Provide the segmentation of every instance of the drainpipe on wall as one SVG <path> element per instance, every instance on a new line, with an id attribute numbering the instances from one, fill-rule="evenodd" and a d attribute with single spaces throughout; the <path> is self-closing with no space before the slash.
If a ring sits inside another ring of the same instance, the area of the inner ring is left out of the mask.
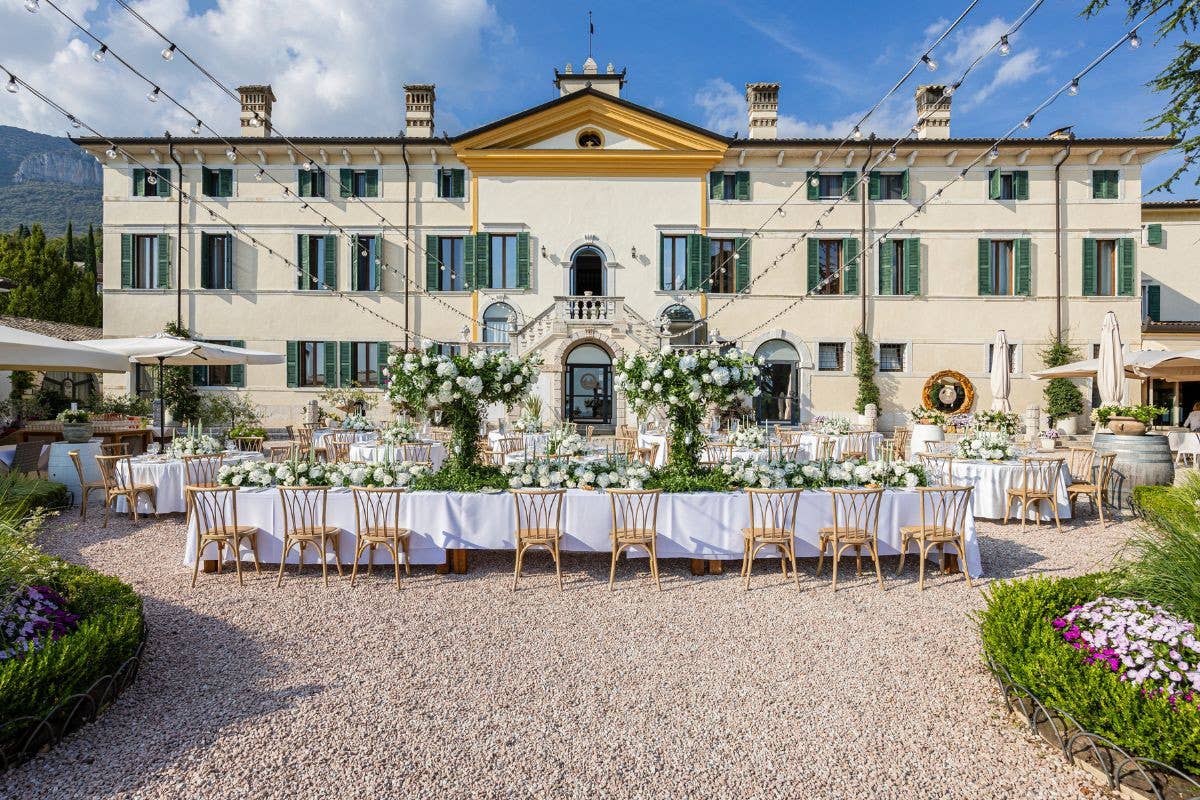
<path id="1" fill-rule="evenodd" d="M 177 326 L 182 330 L 182 243 L 183 221 L 183 167 L 175 153 L 175 149 L 170 132 L 166 130 L 165 135 L 168 141 L 168 148 L 169 156 L 178 168 L 177 215 L 176 262 Z"/>
<path id="2" fill-rule="evenodd" d="M 409 331 L 410 327 L 409 306 L 409 284 L 412 272 L 412 242 L 410 230 L 410 208 L 411 204 L 410 187 L 410 167 L 406 150 L 406 144 L 402 140 L 401 145 L 402 157 L 405 169 L 405 226 L 404 293 L 404 323 L 405 331 L 404 336 L 405 350 L 409 350 Z"/>
<path id="3" fill-rule="evenodd" d="M 1071 148 L 1069 141 L 1065 146 L 1065 155 L 1055 166 L 1054 172 L 1055 192 L 1055 260 L 1056 271 L 1055 280 L 1056 325 L 1055 330 L 1056 341 L 1061 342 L 1063 333 L 1063 318 L 1062 311 L 1063 297 L 1062 274 L 1062 212 L 1063 200 L 1061 190 L 1061 167 L 1070 156 Z"/>

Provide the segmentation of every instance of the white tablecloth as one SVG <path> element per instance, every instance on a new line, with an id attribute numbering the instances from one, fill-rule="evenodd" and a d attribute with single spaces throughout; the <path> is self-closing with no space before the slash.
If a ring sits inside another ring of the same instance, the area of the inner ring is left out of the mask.
<path id="1" fill-rule="evenodd" d="M 1200 454 L 1200 433 L 1188 431 L 1167 431 L 1169 446 L 1172 452 L 1182 452 L 1192 454 Z"/>
<path id="2" fill-rule="evenodd" d="M 446 492 L 416 492 L 402 496 L 400 524 L 413 530 L 410 548 L 414 564 L 444 563 L 445 548 L 512 550 L 515 546 L 515 511 L 511 493 L 469 494 Z M 741 529 L 749 525 L 749 505 L 745 493 L 663 494 L 658 519 L 658 555 L 665 558 L 741 559 L 742 555 Z M 609 496 L 598 491 L 568 490 L 563 509 L 564 551 L 610 552 L 611 505 Z M 260 560 L 278 564 L 282 549 L 282 507 L 277 489 L 238 491 L 238 524 L 258 526 Z M 900 526 L 920 523 L 919 495 L 916 491 L 892 490 L 884 492 L 879 519 L 880 554 L 896 556 L 899 552 Z M 819 526 L 832 525 L 832 506 L 829 493 L 809 490 L 800 494 L 797 529 L 797 557 L 816 557 Z M 350 563 L 354 550 L 354 502 L 349 490 L 329 490 L 327 523 L 343 529 L 339 552 L 344 564 Z M 973 519 L 968 516 L 966 566 L 973 577 L 983 574 Z M 194 523 L 189 531 L 184 563 L 193 564 L 196 533 Z M 382 551 L 375 553 L 378 563 L 388 563 L 388 556 Z M 762 557 L 777 558 L 770 548 L 763 548 Z M 296 554 L 294 547 L 287 562 L 295 564 Z"/>
<path id="3" fill-rule="evenodd" d="M 817 446 L 823 435 L 813 432 L 805 432 L 793 440 L 800 445 L 800 459 L 815 460 L 817 453 Z M 883 435 L 877 432 L 867 433 L 867 459 L 872 460 L 877 458 L 879 445 L 883 442 Z M 834 443 L 834 458 L 839 459 L 844 450 L 848 449 L 850 438 L 846 435 L 832 436 Z"/>
<path id="4" fill-rule="evenodd" d="M 349 450 L 349 457 L 351 461 L 360 462 L 379 463 L 389 460 L 395 461 L 398 448 L 370 442 L 353 444 Z M 446 446 L 439 442 L 431 442 L 429 450 L 432 467 L 435 471 L 441 468 L 446 456 Z"/>
<path id="5" fill-rule="evenodd" d="M 132 458 L 133 482 L 154 485 L 157 490 L 157 512 L 162 513 L 182 513 L 186 511 L 186 503 L 184 489 L 186 482 L 185 467 L 183 459 L 152 460 L 145 456 Z M 236 453 L 225 453 L 223 463 L 227 464 L 243 460 L 260 459 L 264 456 L 256 452 L 240 452 Z M 154 509 L 144 495 L 139 495 L 138 508 L 139 513 L 153 513 Z M 114 505 L 116 511 L 124 513 L 128 510 L 126 501 L 122 498 L 118 498 Z"/>
<path id="6" fill-rule="evenodd" d="M 667 457 L 667 434 L 643 432 L 638 434 L 637 440 L 639 447 L 647 448 L 657 444 L 658 449 L 654 457 L 652 466 L 659 469 L 665 465 Z"/>
<path id="7" fill-rule="evenodd" d="M 1007 503 L 1006 490 L 1020 486 L 1023 480 L 1023 466 L 1018 462 L 1008 462 L 968 461 L 955 458 L 952 463 L 953 483 L 957 485 L 966 485 L 975 487 L 973 494 L 973 513 L 976 518 L 989 519 L 1003 519 Z M 1060 519 L 1064 520 L 1072 518 L 1066 488 L 1072 478 L 1065 462 L 1056 489 L 1056 503 Z M 1038 505 L 1041 520 L 1053 520 L 1053 515 L 1044 503 Z M 1012 519 L 1020 520 L 1021 504 L 1016 502 Z M 931 475 L 928 482 L 934 483 L 937 479 Z"/>
<path id="8" fill-rule="evenodd" d="M 351 431 L 339 428 L 323 428 L 315 430 L 313 438 L 315 447 L 320 448 L 325 446 L 325 438 L 331 434 L 353 434 L 353 442 L 367 442 L 374 441 L 378 436 L 378 431 Z"/>

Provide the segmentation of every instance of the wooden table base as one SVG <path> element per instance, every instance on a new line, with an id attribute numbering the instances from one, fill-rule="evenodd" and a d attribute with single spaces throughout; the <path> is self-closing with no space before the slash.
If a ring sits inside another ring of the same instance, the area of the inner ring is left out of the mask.
<path id="1" fill-rule="evenodd" d="M 437 566 L 436 573 L 441 575 L 453 573 L 454 574 L 465 574 L 468 570 L 468 550 L 464 549 L 447 549 L 445 563 Z"/>
<path id="2" fill-rule="evenodd" d="M 706 560 L 702 559 L 690 559 L 690 569 L 692 575 L 697 576 L 706 574 L 723 574 L 724 570 L 724 561 L 719 559 Z"/>

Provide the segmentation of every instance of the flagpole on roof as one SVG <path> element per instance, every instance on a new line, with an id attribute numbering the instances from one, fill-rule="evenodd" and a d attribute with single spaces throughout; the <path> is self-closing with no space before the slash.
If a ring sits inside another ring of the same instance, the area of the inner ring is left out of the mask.
<path id="1" fill-rule="evenodd" d="M 594 25 L 592 19 L 592 11 L 588 10 L 589 26 L 589 36 L 588 57 L 592 58 L 592 41 L 594 33 Z"/>

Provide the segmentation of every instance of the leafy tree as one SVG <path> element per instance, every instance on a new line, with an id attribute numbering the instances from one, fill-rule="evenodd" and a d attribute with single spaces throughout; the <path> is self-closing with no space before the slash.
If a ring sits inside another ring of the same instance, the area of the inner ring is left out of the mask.
<path id="1" fill-rule="evenodd" d="M 1078 386 L 1071 379 L 1055 378 L 1048 381 L 1043 390 L 1046 402 L 1046 412 L 1051 425 L 1061 419 L 1081 414 L 1083 410 L 1083 396 Z M 1057 337 L 1052 336 L 1039 354 L 1046 367 L 1056 367 L 1078 360 L 1080 355 L 1071 345 Z"/>
<path id="2" fill-rule="evenodd" d="M 1176 55 L 1149 84 L 1155 91 L 1167 96 L 1167 104 L 1163 111 L 1147 120 L 1150 129 L 1166 126 L 1172 135 L 1180 139 L 1179 147 L 1185 155 L 1183 163 L 1155 189 L 1169 190 L 1182 173 L 1200 156 L 1200 44 L 1185 40 L 1178 45 Z M 1173 31 L 1187 36 L 1195 32 L 1200 24 L 1200 8 L 1189 0 L 1125 0 L 1130 21 L 1152 11 L 1158 18 L 1155 29 L 1159 42 Z M 1084 16 L 1093 17 L 1109 6 L 1110 0 L 1088 0 L 1083 12 Z M 1156 24 L 1148 19 L 1146 28 Z"/>
<path id="3" fill-rule="evenodd" d="M 13 290 L 0 296 L 0 313 L 46 320 L 93 326 L 101 325 L 101 300 L 95 289 L 95 273 L 79 269 L 65 257 L 66 241 L 48 240 L 40 226 L 34 225 L 27 235 L 0 235 L 0 276 L 8 278 L 16 285 Z"/>
<path id="4" fill-rule="evenodd" d="M 191 366 L 175 366 L 163 368 L 164 398 L 168 409 L 175 421 L 199 421 L 202 411 L 202 398 L 193 383 L 193 371 Z M 186 329 L 171 321 L 164 328 L 165 333 L 190 339 L 192 334 Z M 157 386 L 158 374 L 158 367 L 152 367 L 151 371 Z"/>
<path id="5" fill-rule="evenodd" d="M 854 406 L 856 413 L 863 414 L 867 405 L 874 404 L 878 410 L 880 403 L 880 391 L 874 380 L 877 364 L 874 354 L 873 343 L 861 328 L 855 331 L 855 345 L 854 349 L 855 367 L 855 372 L 858 382 L 858 391 Z"/>

